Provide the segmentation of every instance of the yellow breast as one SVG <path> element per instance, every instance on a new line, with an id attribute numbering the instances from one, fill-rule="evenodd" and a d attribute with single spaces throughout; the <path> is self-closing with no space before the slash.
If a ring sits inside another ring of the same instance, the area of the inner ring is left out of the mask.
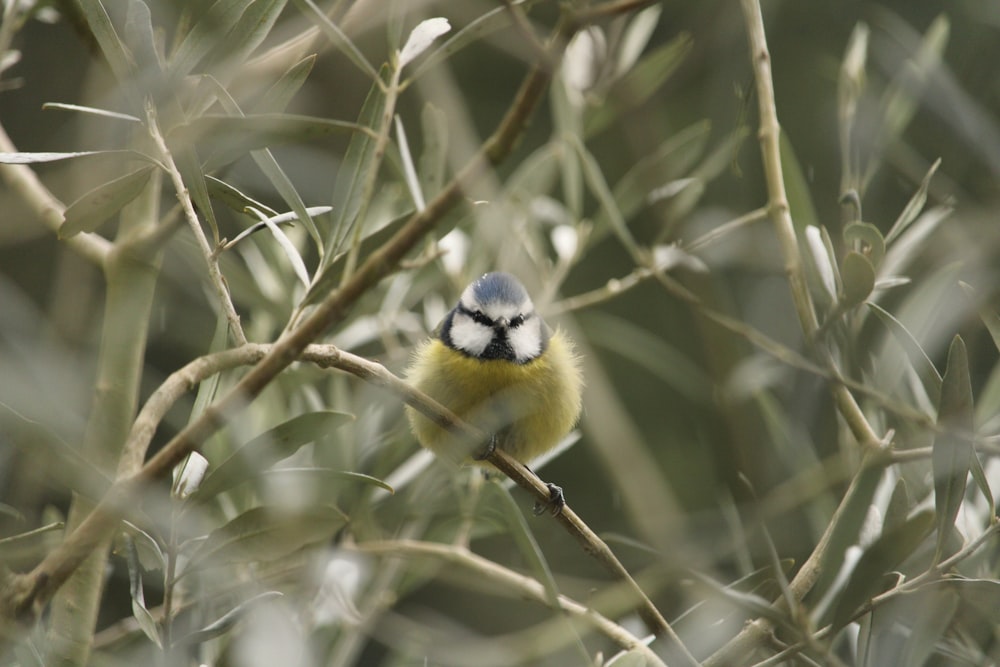
<path id="1" fill-rule="evenodd" d="M 406 376 L 411 384 L 482 430 L 497 437 L 497 445 L 518 460 L 527 462 L 555 446 L 577 421 L 581 408 L 582 376 L 570 343 L 559 330 L 551 336 L 544 354 L 524 365 L 502 360 L 482 360 L 470 357 L 450 348 L 436 338 L 417 349 Z M 485 447 L 486 443 L 463 443 L 408 406 L 407 414 L 418 441 L 436 453 L 457 460 L 465 460 Z"/>

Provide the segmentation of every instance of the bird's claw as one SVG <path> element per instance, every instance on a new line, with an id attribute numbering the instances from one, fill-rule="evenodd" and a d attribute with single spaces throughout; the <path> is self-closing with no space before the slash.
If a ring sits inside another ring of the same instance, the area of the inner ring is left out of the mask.
<path id="1" fill-rule="evenodd" d="M 491 434 L 488 442 L 484 449 L 477 454 L 473 456 L 474 460 L 481 461 L 488 459 L 497 448 L 497 437 L 495 434 Z"/>
<path id="2" fill-rule="evenodd" d="M 534 515 L 538 516 L 542 514 L 547 510 L 551 512 L 554 516 L 558 516 L 562 511 L 566 503 L 564 494 L 562 488 L 552 483 L 546 483 L 550 496 L 547 502 L 536 501 L 533 510 Z"/>

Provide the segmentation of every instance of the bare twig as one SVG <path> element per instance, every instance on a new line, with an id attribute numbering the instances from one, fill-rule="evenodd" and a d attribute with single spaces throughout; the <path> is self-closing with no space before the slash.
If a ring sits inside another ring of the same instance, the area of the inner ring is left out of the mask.
<path id="1" fill-rule="evenodd" d="M 150 103 L 146 110 L 147 127 L 150 135 L 160 154 L 160 159 L 169 174 L 186 219 L 206 263 L 210 280 L 216 292 L 221 307 L 228 321 L 230 334 L 237 345 L 245 344 L 247 340 L 218 263 L 217 253 L 210 245 L 199 220 L 186 185 L 160 130 L 155 110 Z"/>
<path id="2" fill-rule="evenodd" d="M 355 546 L 359 551 L 391 557 L 411 557 L 420 556 L 429 557 L 468 569 L 478 576 L 497 584 L 537 603 L 548 606 L 551 600 L 543 585 L 536 580 L 513 571 L 459 546 L 410 540 L 368 541 Z M 638 652 L 645 658 L 648 664 L 665 666 L 662 660 L 647 646 L 624 628 L 604 616 L 564 595 L 559 595 L 557 599 L 561 611 L 599 631 L 621 648 Z"/>

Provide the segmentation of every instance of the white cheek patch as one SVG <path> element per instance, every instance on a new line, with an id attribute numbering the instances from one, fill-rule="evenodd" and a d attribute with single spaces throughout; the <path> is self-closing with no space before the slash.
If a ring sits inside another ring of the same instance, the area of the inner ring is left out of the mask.
<path id="1" fill-rule="evenodd" d="M 537 316 L 531 316 L 521 326 L 510 329 L 508 338 L 515 355 L 515 362 L 524 363 L 537 357 L 541 352 L 541 319 Z"/>
<path id="2" fill-rule="evenodd" d="M 449 332 L 452 344 L 457 348 L 473 356 L 481 355 L 494 336 L 492 330 L 477 323 L 467 316 L 460 314 L 453 318 Z"/>

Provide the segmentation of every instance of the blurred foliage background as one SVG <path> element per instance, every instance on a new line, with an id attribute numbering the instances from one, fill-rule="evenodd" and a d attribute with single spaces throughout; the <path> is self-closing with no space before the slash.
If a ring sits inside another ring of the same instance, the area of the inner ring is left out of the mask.
<path id="1" fill-rule="evenodd" d="M 979 2 L 765 2 L 763 8 L 782 135 L 783 177 L 820 331 L 803 335 L 784 270 L 788 262 L 770 220 L 758 133 L 758 99 L 744 16 L 737 2 L 599 2 L 167 0 L 6 2 L 0 32 L 0 122 L 7 135 L 0 240 L 0 555 L 10 571 L 29 572 L 103 493 L 112 477 L 138 469 L 121 451 L 137 411 L 180 367 L 239 344 L 219 293 L 227 290 L 250 343 L 273 343 L 447 185 L 502 121 L 531 67 L 556 68 L 523 135 L 496 168 L 485 171 L 400 266 L 363 295 L 321 340 L 402 373 L 413 347 L 435 327 L 466 283 L 490 269 L 511 270 L 524 280 L 544 316 L 576 339 L 587 382 L 584 418 L 557 456 L 533 469 L 564 488 L 570 505 L 612 548 L 676 630 L 690 654 L 659 637 L 650 649 L 671 664 L 920 665 L 990 665 L 1000 660 L 1000 588 L 994 498 L 1000 484 L 997 259 L 1000 168 L 1000 4 Z M 531 517 L 529 496 L 429 459 L 407 431 L 399 397 L 345 373 L 304 362 L 293 365 L 201 448 L 209 469 L 201 489 L 188 493 L 164 480 L 146 489 L 88 583 L 71 580 L 33 630 L 21 632 L 3 664 L 415 665 L 652 664 L 648 656 L 549 608 L 556 592 L 595 608 L 639 639 L 647 632 L 607 575 L 553 520 Z M 147 435 L 150 456 L 245 374 L 249 358 L 192 382 Z M 882 446 L 857 441 L 831 391 L 845 381 Z M 449 27 L 405 66 L 395 55 L 421 20 L 446 17 Z M 312 222 L 265 229 L 222 248 L 260 220 L 310 206 Z M 191 198 L 203 245 L 180 207 L 168 156 Z M 541 605 L 502 577 L 503 567 L 541 582 Z M 816 586 L 788 585 L 810 554 L 822 555 Z M 749 619 L 777 627 L 751 645 L 731 644 Z M 580 21 L 574 39 L 546 43 L 569 16 Z M 41 153 L 124 151 L 64 159 Z M 74 595 L 87 599 L 95 614 L 76 613 Z M 17 181 L 26 162 L 40 183 Z M 487 563 L 476 571 L 465 546 Z"/>

